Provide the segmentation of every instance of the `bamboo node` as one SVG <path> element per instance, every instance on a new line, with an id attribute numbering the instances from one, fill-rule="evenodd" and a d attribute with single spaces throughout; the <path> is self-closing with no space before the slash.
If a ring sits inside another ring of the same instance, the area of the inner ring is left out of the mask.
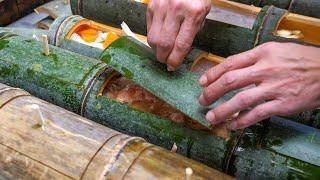
<path id="1" fill-rule="evenodd" d="M 186 170 L 186 180 L 191 180 L 191 179 L 193 172 L 192 168 L 188 167 L 189 168 L 186 168 L 185 172 Z"/>
<path id="2" fill-rule="evenodd" d="M 47 56 L 51 55 L 50 54 L 49 49 L 48 39 L 47 35 L 42 35 L 43 47 L 43 53 Z"/>

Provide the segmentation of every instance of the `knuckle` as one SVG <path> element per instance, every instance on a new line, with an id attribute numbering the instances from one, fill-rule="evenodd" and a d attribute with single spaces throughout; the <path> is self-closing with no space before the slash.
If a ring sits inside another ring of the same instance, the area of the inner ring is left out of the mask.
<path id="1" fill-rule="evenodd" d="M 283 105 L 283 107 L 282 105 L 280 109 L 279 107 L 279 111 L 277 115 L 283 116 L 287 116 L 291 114 L 289 113 L 291 110 L 291 108 L 287 105 Z"/>
<path id="2" fill-rule="evenodd" d="M 156 8 L 157 5 L 158 7 L 159 1 L 160 0 L 154 0 L 150 1 L 150 2 L 147 7 L 147 11 L 152 12 L 154 12 Z"/>
<path id="3" fill-rule="evenodd" d="M 154 7 L 153 3 L 150 3 L 147 7 L 147 11 L 153 13 L 154 11 Z"/>
<path id="4" fill-rule="evenodd" d="M 194 15 L 198 16 L 204 14 L 206 10 L 204 6 L 200 3 L 196 4 L 194 4 L 194 5 L 190 7 L 190 12 Z"/>
<path id="5" fill-rule="evenodd" d="M 210 101 L 211 97 L 211 93 L 212 94 L 210 89 L 209 88 L 205 88 L 203 92 L 203 96 L 204 98 L 207 102 Z"/>
<path id="6" fill-rule="evenodd" d="M 230 85 L 234 84 L 235 80 L 235 76 L 234 75 L 230 73 L 227 73 L 223 75 L 222 78 L 222 85 L 226 86 L 230 86 Z"/>
<path id="7" fill-rule="evenodd" d="M 157 43 L 157 38 L 156 40 L 155 36 L 151 35 L 148 35 L 147 40 L 148 42 L 151 46 L 155 46 Z"/>
<path id="8" fill-rule="evenodd" d="M 266 110 L 261 108 L 257 108 L 256 110 L 255 108 L 254 114 L 260 119 L 264 119 L 268 117 L 269 115 L 269 114 Z"/>
<path id="9" fill-rule="evenodd" d="M 169 40 L 162 39 L 161 41 L 160 39 L 158 46 L 159 44 L 160 48 L 167 49 L 171 49 L 173 46 L 173 42 L 172 42 Z"/>
<path id="10" fill-rule="evenodd" d="M 233 68 L 233 63 L 234 61 L 233 57 L 229 57 L 231 58 L 226 61 L 222 63 L 222 68 L 225 70 L 232 70 Z"/>
<path id="11" fill-rule="evenodd" d="M 175 47 L 176 45 L 177 50 L 183 52 L 187 52 L 191 47 L 191 45 L 184 40 L 178 39 L 176 41 Z"/>
<path id="12" fill-rule="evenodd" d="M 206 13 L 209 13 L 211 9 L 211 2 L 212 1 L 208 0 L 205 2 L 205 5 Z"/>
<path id="13" fill-rule="evenodd" d="M 206 74 L 207 78 L 211 80 L 212 79 L 217 75 L 217 73 L 216 68 L 212 68 L 210 69 L 206 72 Z"/>
<path id="14" fill-rule="evenodd" d="M 243 107 L 247 107 L 251 106 L 252 98 L 241 92 L 237 95 L 237 98 L 240 106 Z"/>
<path id="15" fill-rule="evenodd" d="M 175 1 L 171 1 L 172 3 L 171 4 L 171 8 L 174 10 L 178 10 L 183 9 L 184 4 L 182 4 L 184 3 L 178 0 Z"/>
<path id="16" fill-rule="evenodd" d="M 273 50 L 277 49 L 278 45 L 278 43 L 274 42 L 267 42 L 265 43 L 260 46 L 260 49 L 265 52 L 269 52 Z"/>
<path id="17" fill-rule="evenodd" d="M 247 54 L 247 59 L 252 59 L 252 60 L 257 58 L 258 56 L 258 52 L 254 51 L 249 51 Z"/>

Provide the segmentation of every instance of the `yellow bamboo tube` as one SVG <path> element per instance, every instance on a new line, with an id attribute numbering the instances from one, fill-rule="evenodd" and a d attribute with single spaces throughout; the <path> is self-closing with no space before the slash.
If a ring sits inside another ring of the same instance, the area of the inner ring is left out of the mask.
<path id="1" fill-rule="evenodd" d="M 155 179 L 163 178 L 182 179 L 186 178 L 186 168 L 190 168 L 193 170 L 192 179 L 231 179 L 231 177 L 191 160 L 148 143 L 141 138 L 131 137 L 105 127 L 51 104 L 31 96 L 30 94 L 20 89 L 9 87 L 0 83 L 0 179 Z"/>

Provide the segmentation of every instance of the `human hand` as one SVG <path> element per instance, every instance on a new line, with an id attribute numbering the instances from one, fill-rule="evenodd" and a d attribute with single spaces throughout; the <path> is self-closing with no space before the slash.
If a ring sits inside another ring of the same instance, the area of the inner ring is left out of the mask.
<path id="1" fill-rule="evenodd" d="M 202 27 L 204 23 L 206 15 L 210 12 L 211 6 L 211 0 L 196 0 L 192 1 L 186 0 L 153 0 L 148 4 L 147 17 L 148 43 L 156 53 L 156 56 L 159 62 L 167 64 L 168 71 L 173 71 L 178 68 L 189 51 L 196 34 Z"/>
<path id="2" fill-rule="evenodd" d="M 206 118 L 213 125 L 221 123 L 225 121 L 233 115 L 244 110 L 250 110 L 239 115 L 229 123 L 229 129 L 239 129 L 244 128 L 270 117 L 274 115 L 286 116 L 319 107 L 320 103 L 320 48 L 306 46 L 290 43 L 281 43 L 269 42 L 243 53 L 229 57 L 224 62 L 209 70 L 200 78 L 199 83 L 205 88 L 199 99 L 200 105 L 208 105 L 215 101 L 229 91 L 245 87 L 253 84 L 257 86 L 241 91 L 228 101 L 212 110 L 207 113 Z"/>

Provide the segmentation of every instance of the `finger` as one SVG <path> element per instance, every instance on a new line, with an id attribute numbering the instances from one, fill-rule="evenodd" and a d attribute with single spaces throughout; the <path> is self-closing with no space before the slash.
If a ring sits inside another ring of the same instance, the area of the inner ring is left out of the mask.
<path id="1" fill-rule="evenodd" d="M 159 36 L 161 31 L 162 25 L 163 27 L 163 22 L 165 18 L 165 14 L 166 12 L 165 8 L 158 8 L 162 6 L 161 4 L 159 5 L 158 5 L 156 9 L 153 13 L 152 23 L 151 24 L 150 29 L 147 36 L 148 36 L 147 39 L 149 45 L 150 45 L 155 51 L 159 40 Z M 162 2 L 161 0 L 160 2 Z"/>
<path id="2" fill-rule="evenodd" d="M 204 106 L 212 104 L 212 103 L 225 94 L 233 90 L 241 88 L 258 82 L 259 80 L 258 76 L 254 75 L 256 74 L 253 69 L 255 68 L 251 67 L 247 67 L 247 68 L 235 70 L 226 73 L 214 82 L 205 88 L 199 99 L 199 103 Z"/>
<path id="3" fill-rule="evenodd" d="M 199 28 L 200 24 L 194 24 L 194 22 L 190 19 L 185 19 L 182 24 L 180 28 L 180 30 L 177 37 L 175 41 L 174 47 L 167 60 L 167 64 L 168 68 L 169 71 L 173 71 L 179 67 L 182 63 L 183 60 L 189 51 L 191 47 L 194 38 Z"/>
<path id="4" fill-rule="evenodd" d="M 257 106 L 253 109 L 252 110 L 241 115 L 230 123 L 228 126 L 229 129 L 234 130 L 238 129 L 242 129 L 259 122 L 279 113 L 282 107 L 280 101 L 276 100 L 273 100 Z"/>
<path id="5" fill-rule="evenodd" d="M 259 57 L 259 50 L 255 48 L 246 52 L 245 52 L 226 58 L 224 62 L 210 69 L 203 75 L 201 77 L 199 80 L 199 84 L 204 87 L 209 85 L 213 82 L 215 81 L 227 72 L 238 69 L 244 68 L 252 65 L 256 63 L 256 62 Z"/>
<path id="6" fill-rule="evenodd" d="M 214 125 L 217 124 L 221 123 L 232 117 L 235 114 L 244 110 L 246 110 L 253 106 L 258 104 L 266 100 L 273 99 L 274 97 L 272 93 L 269 88 L 260 86 L 243 91 L 237 94 L 232 98 L 228 101 L 208 112 L 206 117 L 207 121 Z"/>
<path id="7" fill-rule="evenodd" d="M 172 50 L 175 43 L 175 39 L 177 38 L 183 18 L 172 11 L 168 11 L 161 30 L 156 52 L 157 58 L 160 62 L 165 63 L 166 63 L 168 57 Z"/>
<path id="8" fill-rule="evenodd" d="M 147 34 L 149 32 L 152 24 L 153 14 L 153 10 L 152 6 L 153 6 L 151 2 L 148 6 L 147 13 L 146 12 L 147 27 Z"/>

